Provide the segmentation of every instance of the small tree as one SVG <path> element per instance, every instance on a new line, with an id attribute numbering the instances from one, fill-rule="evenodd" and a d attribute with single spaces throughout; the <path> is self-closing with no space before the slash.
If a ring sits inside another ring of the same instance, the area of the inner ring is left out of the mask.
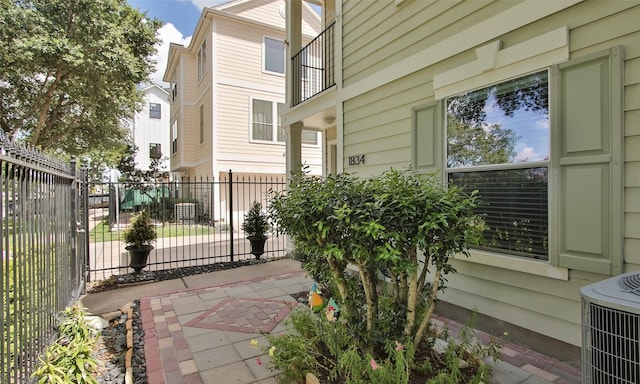
<path id="1" fill-rule="evenodd" d="M 128 248 L 139 249 L 149 246 L 157 238 L 157 234 L 148 212 L 143 210 L 133 218 L 130 227 L 124 231 L 123 236 L 124 241 L 128 244 Z"/>
<path id="2" fill-rule="evenodd" d="M 456 254 L 468 254 L 468 246 L 480 242 L 483 227 L 482 220 L 474 214 L 476 194 L 467 195 L 454 187 L 447 187 L 433 177 L 405 171 L 390 170 L 378 177 L 363 180 L 347 174 L 330 175 L 326 179 L 300 174 L 294 176 L 287 190 L 273 195 L 269 214 L 280 231 L 292 236 L 297 252 L 296 256 L 318 282 L 329 287 L 341 301 L 343 312 L 353 333 L 359 335 L 362 347 L 370 351 L 381 346 L 379 341 L 386 338 L 411 339 L 416 347 L 424 337 L 438 293 L 445 285 L 444 275 L 455 271 L 449 260 Z M 380 288 L 386 285 L 380 276 L 390 275 L 391 292 L 381 291 L 393 304 L 393 315 L 380 310 Z M 421 296 L 429 271 L 433 279 L 426 297 Z M 359 279 L 352 279 L 347 272 L 348 263 L 356 267 Z M 386 326 L 380 330 L 379 323 L 384 317 Z M 364 298 L 366 305 L 363 313 L 360 298 Z"/>
<path id="3" fill-rule="evenodd" d="M 254 201 L 246 214 L 241 227 L 249 239 L 266 239 L 269 228 L 269 224 L 267 216 L 262 210 L 262 206 L 260 202 Z"/>

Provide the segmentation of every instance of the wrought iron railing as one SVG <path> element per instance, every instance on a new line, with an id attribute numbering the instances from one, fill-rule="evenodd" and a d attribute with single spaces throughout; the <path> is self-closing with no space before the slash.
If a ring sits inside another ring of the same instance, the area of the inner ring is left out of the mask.
<path id="1" fill-rule="evenodd" d="M 181 178 L 171 182 L 153 184 L 123 183 L 92 184 L 91 189 L 102 194 L 109 193 L 109 201 L 107 205 L 95 203 L 90 210 L 90 246 L 89 279 L 93 281 L 134 272 L 129 266 L 129 260 L 121 234 L 128 226 L 133 215 L 143 209 L 148 210 L 156 226 L 158 235 L 144 271 L 155 271 L 208 265 L 226 262 L 255 259 L 250 252 L 250 245 L 242 230 L 242 222 L 253 201 L 262 202 L 263 210 L 267 209 L 269 191 L 282 191 L 286 185 L 286 176 L 235 175 L 230 171 L 219 179 L 205 178 Z M 286 256 L 287 237 L 271 232 L 267 241 L 263 259 Z"/>
<path id="2" fill-rule="evenodd" d="M 84 219 L 83 208 L 86 201 L 86 174 L 75 169 L 75 162 L 66 163 L 45 155 L 31 147 L 14 142 L 0 132 L 0 166 L 2 195 L 0 199 L 1 228 L 0 233 L 0 285 L 2 289 L 2 306 L 0 310 L 0 382 L 10 384 L 27 383 L 39 357 L 53 337 L 56 315 L 77 299 L 84 287 L 83 276 L 87 246 L 83 230 Z"/>
<path id="3" fill-rule="evenodd" d="M 292 107 L 312 97 L 335 85 L 335 45 L 334 32 L 335 22 L 331 24 L 292 58 L 292 82 L 293 86 L 292 93 Z"/>

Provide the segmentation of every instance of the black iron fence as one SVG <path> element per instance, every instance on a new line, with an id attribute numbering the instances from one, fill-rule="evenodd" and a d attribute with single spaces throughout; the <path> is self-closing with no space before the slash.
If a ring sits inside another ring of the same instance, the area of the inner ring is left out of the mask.
<path id="1" fill-rule="evenodd" d="M 182 178 L 168 182 L 150 183 L 113 183 L 91 184 L 89 219 L 90 248 L 89 253 L 89 280 L 104 280 L 111 276 L 134 272 L 129 266 L 129 257 L 122 239 L 122 233 L 129 225 L 132 217 L 141 210 L 147 209 L 155 223 L 158 236 L 144 270 L 153 271 L 195 266 L 250 259 L 255 259 L 250 250 L 250 245 L 242 230 L 243 217 L 254 201 L 260 202 L 266 211 L 269 191 L 279 191 L 285 189 L 286 181 L 285 175 L 258 175 L 234 174 L 230 171 L 219 179 L 207 178 Z M 287 238 L 271 232 L 262 258 L 285 257 Z"/>
<path id="2" fill-rule="evenodd" d="M 84 270 L 87 247 L 85 232 L 86 176 L 83 171 L 76 170 L 74 162 L 66 163 L 45 155 L 30 147 L 13 142 L 0 131 L 0 166 L 2 195 L 0 199 L 1 228 L 0 237 L 0 285 L 2 289 L 2 306 L 0 310 L 0 383 L 26 383 L 37 362 L 38 356 L 53 338 L 56 314 L 76 300 L 84 287 Z"/>
<path id="3" fill-rule="evenodd" d="M 335 85 L 335 43 L 334 32 L 335 22 L 330 25 L 296 54 L 292 57 L 292 82 L 293 86 L 292 95 L 292 107 Z"/>

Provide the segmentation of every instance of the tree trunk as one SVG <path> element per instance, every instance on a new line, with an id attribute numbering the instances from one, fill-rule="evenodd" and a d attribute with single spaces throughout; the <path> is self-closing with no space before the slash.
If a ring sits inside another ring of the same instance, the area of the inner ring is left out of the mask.
<path id="1" fill-rule="evenodd" d="M 341 296 L 342 304 L 341 312 L 347 317 L 352 313 L 348 299 L 349 297 L 348 290 L 344 281 L 343 272 L 339 267 L 335 261 L 330 258 L 326 258 L 338 289 Z"/>
<path id="2" fill-rule="evenodd" d="M 419 328 L 414 338 L 414 345 L 417 350 L 419 344 L 423 337 L 435 308 L 435 302 L 436 300 L 441 278 L 442 278 L 442 268 L 441 266 L 436 270 L 429 297 L 429 305 L 427 311 L 424 316 L 421 323 Z"/>
<path id="3" fill-rule="evenodd" d="M 371 276 L 376 276 L 364 266 L 358 264 L 359 273 L 364 289 L 367 307 L 367 331 L 368 333 L 372 332 L 376 325 L 378 310 L 378 297 L 376 284 L 376 280 Z"/>
<path id="4" fill-rule="evenodd" d="M 406 319 L 404 333 L 407 337 L 411 336 L 415 327 L 415 322 L 418 292 L 418 269 L 409 277 L 406 307 Z M 417 250 L 414 248 L 408 250 L 409 258 L 411 262 L 417 265 Z"/>

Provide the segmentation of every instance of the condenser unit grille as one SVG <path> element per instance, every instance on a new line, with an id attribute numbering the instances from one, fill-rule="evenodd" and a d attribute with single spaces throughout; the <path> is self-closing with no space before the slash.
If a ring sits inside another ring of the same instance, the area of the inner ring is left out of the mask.
<path id="1" fill-rule="evenodd" d="M 634 274 L 630 274 L 622 276 L 618 279 L 618 283 L 623 290 L 623 292 L 627 292 L 637 294 L 635 295 L 640 295 L 640 274 L 636 273 Z"/>
<path id="2" fill-rule="evenodd" d="M 583 383 L 594 384 L 635 384 L 640 383 L 640 315 L 587 302 L 582 302 L 585 307 L 583 325 Z"/>

